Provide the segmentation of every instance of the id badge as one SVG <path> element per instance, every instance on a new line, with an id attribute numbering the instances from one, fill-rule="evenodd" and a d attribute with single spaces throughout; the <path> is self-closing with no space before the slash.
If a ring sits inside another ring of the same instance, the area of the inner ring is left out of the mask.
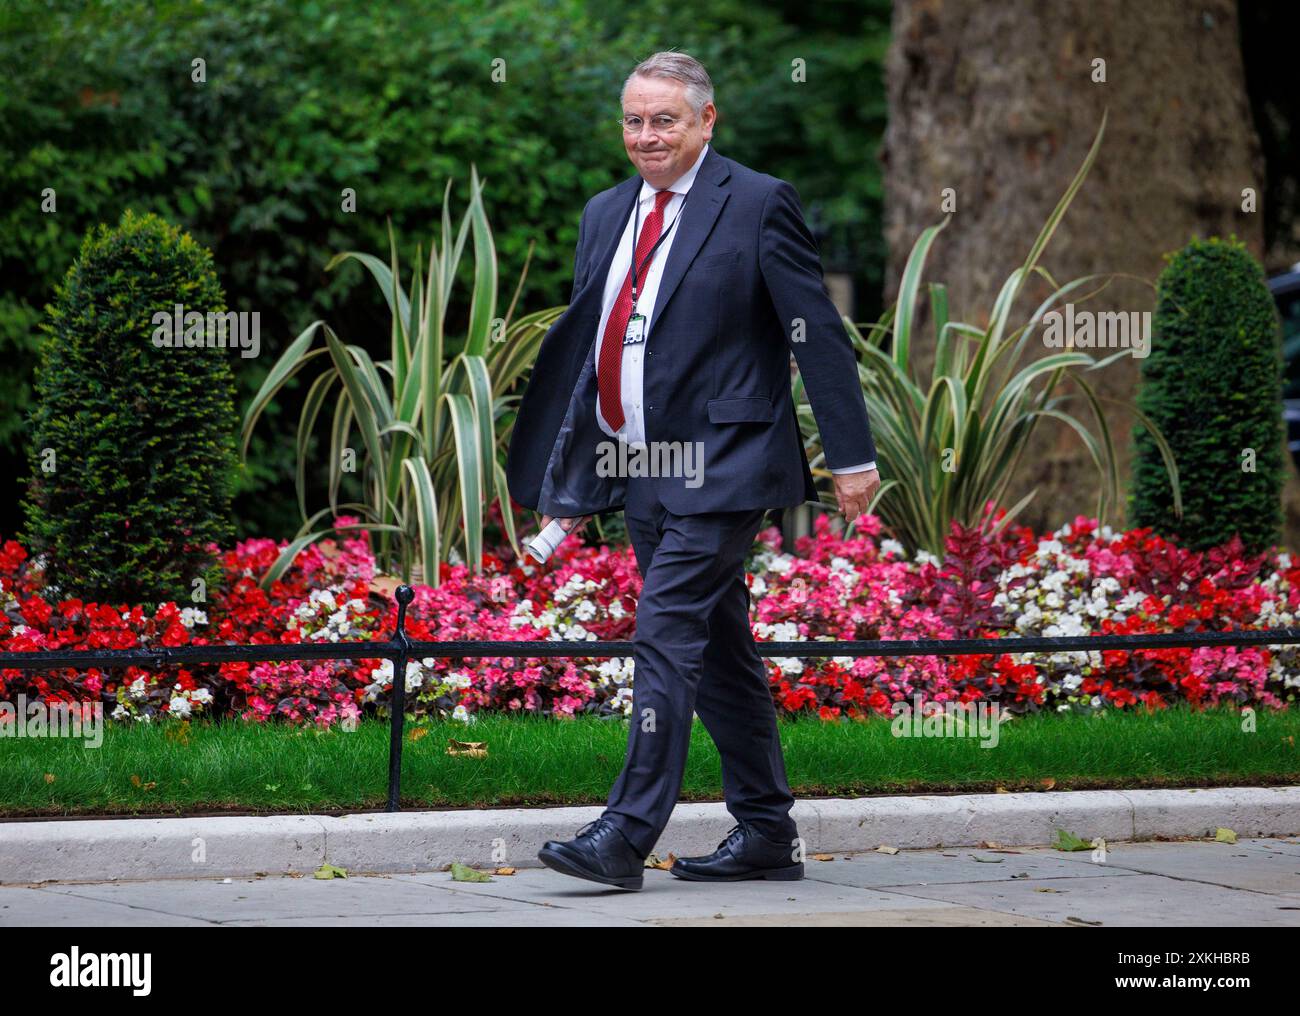
<path id="1" fill-rule="evenodd" d="M 636 344 L 644 341 L 645 337 L 645 327 L 646 319 L 644 315 L 638 314 L 633 314 L 629 319 L 624 339 L 624 344 Z"/>

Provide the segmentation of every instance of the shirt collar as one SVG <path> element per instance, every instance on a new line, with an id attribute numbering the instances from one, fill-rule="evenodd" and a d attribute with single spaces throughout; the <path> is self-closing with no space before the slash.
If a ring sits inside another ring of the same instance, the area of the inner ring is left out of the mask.
<path id="1" fill-rule="evenodd" d="M 667 188 L 675 193 L 683 195 L 689 191 L 700 168 L 709 151 L 709 145 L 707 141 L 695 163 Z M 661 188 L 655 188 L 644 180 L 639 195 L 639 201 L 643 203 L 649 200 Z"/>

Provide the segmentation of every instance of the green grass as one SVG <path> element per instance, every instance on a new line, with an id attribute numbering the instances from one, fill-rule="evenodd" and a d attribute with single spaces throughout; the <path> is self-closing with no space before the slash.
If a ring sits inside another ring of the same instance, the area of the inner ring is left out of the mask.
<path id="1" fill-rule="evenodd" d="M 788 776 L 796 797 L 1046 789 L 1080 789 L 1300 783 L 1300 710 L 1257 715 L 1257 732 L 1243 732 L 1241 715 L 1225 709 L 1196 713 L 1180 707 L 1156 713 L 1109 713 L 1097 716 L 1039 715 L 1003 724 L 996 748 L 981 748 L 977 738 L 894 738 L 889 722 L 826 723 L 811 718 L 780 723 Z M 107 726 L 99 749 L 73 739 L 0 738 L 0 816 L 240 813 L 329 813 L 383 808 L 386 798 L 388 727 L 381 721 L 366 721 L 353 734 L 231 723 L 192 723 L 185 744 L 160 728 Z M 623 721 L 483 716 L 472 726 L 436 722 L 414 740 L 409 725 L 403 759 L 403 808 L 439 808 L 602 803 L 623 762 L 628 728 Z M 716 748 L 696 720 L 681 800 L 721 800 L 721 770 Z M 447 756 L 448 738 L 488 742 L 484 759 Z"/>

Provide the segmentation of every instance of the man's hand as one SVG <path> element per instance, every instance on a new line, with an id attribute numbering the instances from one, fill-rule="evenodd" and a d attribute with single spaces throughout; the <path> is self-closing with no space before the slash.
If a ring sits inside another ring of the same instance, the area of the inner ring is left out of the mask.
<path id="1" fill-rule="evenodd" d="M 560 523 L 567 533 L 572 534 L 579 531 L 592 516 L 583 516 L 576 519 L 561 519 Z M 541 528 L 544 529 L 552 521 L 552 517 L 548 515 L 542 515 Z"/>
<path id="2" fill-rule="evenodd" d="M 839 509 L 847 524 L 852 525 L 860 515 L 864 513 L 881 484 L 877 468 L 872 468 L 852 473 L 832 474 Z"/>

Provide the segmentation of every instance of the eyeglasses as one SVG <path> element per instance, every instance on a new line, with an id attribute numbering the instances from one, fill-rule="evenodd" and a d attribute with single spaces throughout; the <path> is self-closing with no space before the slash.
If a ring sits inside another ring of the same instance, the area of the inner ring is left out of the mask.
<path id="1" fill-rule="evenodd" d="M 650 123 L 652 133 L 663 134 L 671 132 L 677 124 L 685 122 L 685 118 L 675 118 L 665 114 L 658 114 L 651 118 Z M 618 122 L 622 125 L 624 133 L 634 135 L 640 134 L 644 123 L 642 118 L 635 116 L 621 117 Z"/>

